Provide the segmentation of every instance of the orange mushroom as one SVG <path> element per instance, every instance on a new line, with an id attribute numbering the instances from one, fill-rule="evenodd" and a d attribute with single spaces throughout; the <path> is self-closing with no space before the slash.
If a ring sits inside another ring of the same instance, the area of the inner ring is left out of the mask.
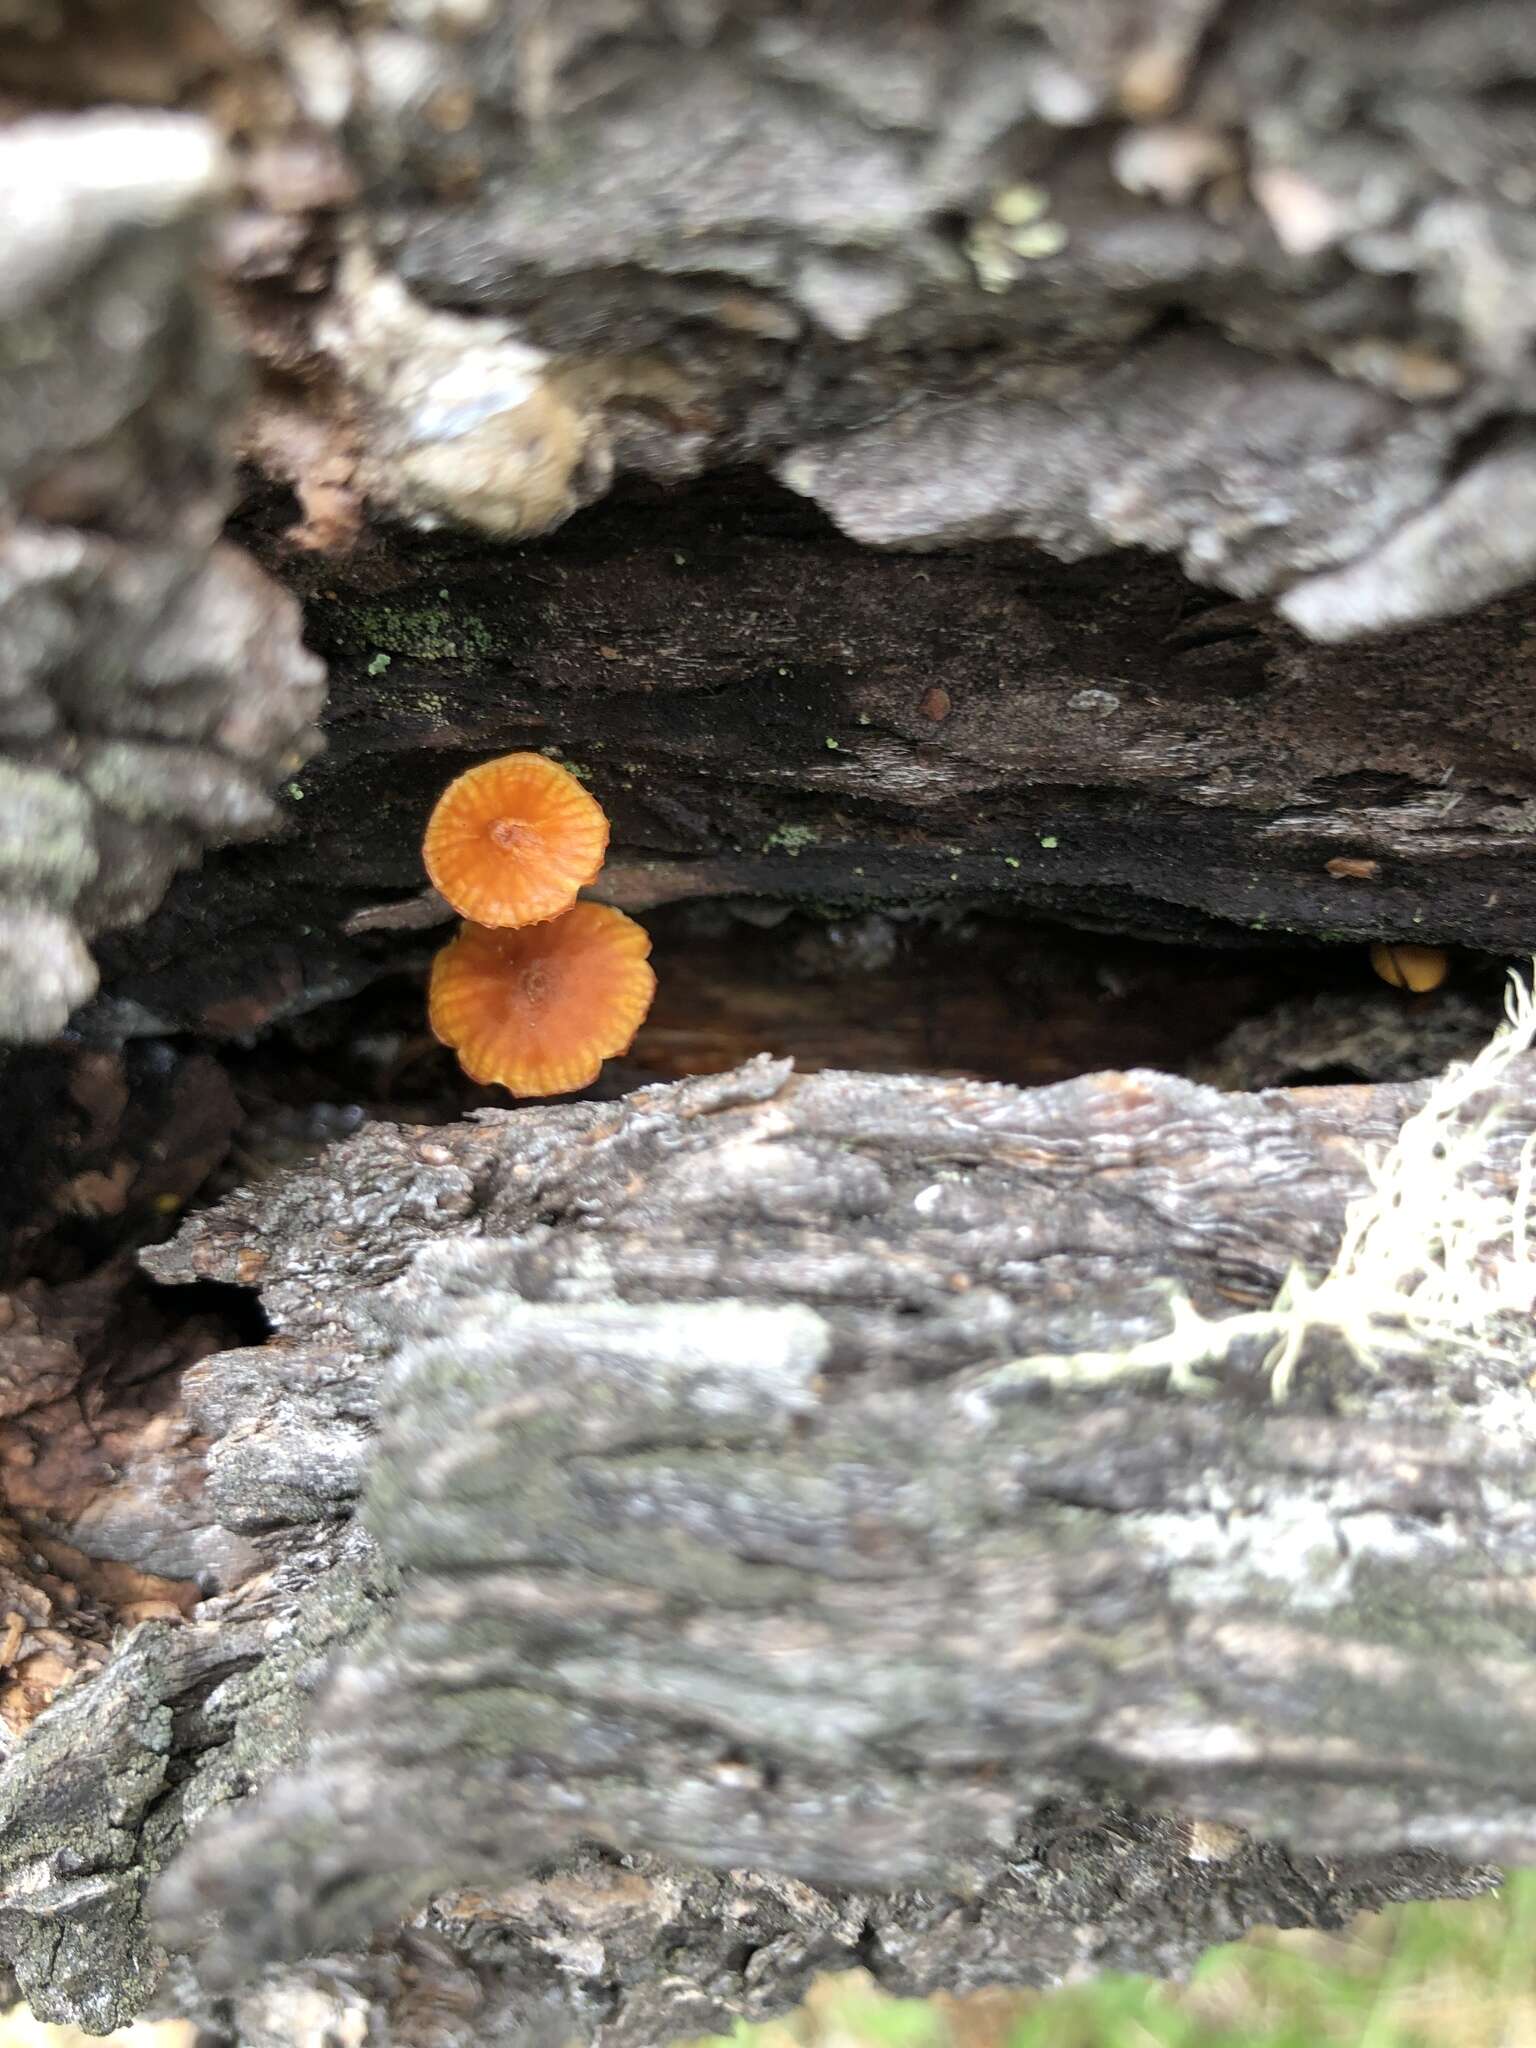
<path id="1" fill-rule="evenodd" d="M 565 912 L 601 869 L 608 842 L 608 822 L 602 808 L 569 771 L 539 754 L 523 752 L 486 762 L 463 773 L 447 787 L 431 814 L 423 843 L 424 862 L 433 885 L 460 915 L 480 925 L 509 928 L 539 923 Z"/>
<path id="2" fill-rule="evenodd" d="M 476 1082 L 500 1084 L 517 1096 L 552 1096 L 585 1087 L 596 1079 L 604 1059 L 628 1051 L 655 993 L 655 977 L 647 959 L 652 941 L 642 926 L 609 906 L 580 901 L 562 915 L 525 929 L 492 929 L 468 922 L 433 961 L 428 1014 L 435 1036 L 454 1049 L 465 1072 Z"/>
<path id="3" fill-rule="evenodd" d="M 1414 944 L 1377 944 L 1370 949 L 1371 964 L 1378 976 L 1393 987 L 1417 993 L 1432 991 L 1444 981 L 1449 970 L 1449 959 L 1442 949 Z"/>

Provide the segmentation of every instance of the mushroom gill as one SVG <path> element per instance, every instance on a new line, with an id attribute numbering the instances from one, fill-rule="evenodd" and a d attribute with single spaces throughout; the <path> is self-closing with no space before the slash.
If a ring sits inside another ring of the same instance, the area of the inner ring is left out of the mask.
<path id="1" fill-rule="evenodd" d="M 461 774 L 447 787 L 433 811 L 424 836 L 423 857 L 432 884 L 460 915 L 480 925 L 508 928 L 540 923 L 563 913 L 600 870 L 608 842 L 608 821 L 602 809 L 568 770 L 536 753 L 521 752 L 486 762 Z"/>
<path id="2" fill-rule="evenodd" d="M 476 1082 L 500 1084 L 517 1096 L 549 1096 L 581 1089 L 596 1079 L 604 1059 L 627 1051 L 649 1008 L 655 989 L 648 932 L 622 913 L 604 905 L 580 902 L 562 915 L 523 929 L 493 929 L 469 922 L 436 957 L 431 974 L 428 1017 L 436 1037 L 454 1049 L 465 1072 Z"/>

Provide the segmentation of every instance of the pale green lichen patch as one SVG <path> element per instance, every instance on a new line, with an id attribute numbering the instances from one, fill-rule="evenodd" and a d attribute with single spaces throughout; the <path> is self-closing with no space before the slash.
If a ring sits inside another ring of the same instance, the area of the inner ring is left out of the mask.
<path id="1" fill-rule="evenodd" d="M 966 250 L 979 284 L 988 292 L 1005 292 L 1022 277 L 1029 264 L 1059 254 L 1069 244 L 1069 232 L 1061 221 L 1050 216 L 1050 195 L 1043 186 L 1023 181 L 996 192 L 987 214 L 974 223 L 966 239 Z"/>
<path id="2" fill-rule="evenodd" d="M 782 850 L 792 857 L 797 857 L 804 848 L 817 844 L 819 835 L 813 827 L 789 824 L 779 827 L 762 842 L 762 851 Z"/>
<path id="3" fill-rule="evenodd" d="M 537 750 L 545 757 L 555 762 L 578 780 L 584 783 L 590 782 L 593 771 L 589 764 L 582 763 L 569 758 L 557 747 L 546 746 Z"/>
<path id="4" fill-rule="evenodd" d="M 457 610 L 448 602 L 410 604 L 376 601 L 358 607 L 353 616 L 360 639 L 377 649 L 368 662 L 368 674 L 381 674 L 392 656 L 418 661 L 479 660 L 495 653 L 495 637 L 484 619 L 472 612 Z"/>
<path id="5" fill-rule="evenodd" d="M 1281 1597 L 1288 1612 L 1320 1615 L 1354 1603 L 1372 1568 L 1413 1571 L 1440 1540 L 1433 1529 L 1395 1515 L 1343 1508 L 1323 1490 L 1315 1496 L 1286 1492 L 1241 1505 L 1224 1505 L 1221 1513 L 1156 1512 L 1134 1515 L 1126 1524 L 1138 1541 L 1167 1564 L 1169 1593 L 1184 1606 L 1208 1612 Z"/>
<path id="6" fill-rule="evenodd" d="M 98 863 L 92 836 L 92 805 L 80 788 L 49 770 L 0 760 L 0 876 L 8 888 L 65 908 L 72 904 L 96 872 Z"/>
<path id="7" fill-rule="evenodd" d="M 214 837 L 239 836 L 270 823 L 271 805 L 265 790 L 255 778 L 216 750 L 124 740 L 95 742 L 81 752 L 79 775 L 97 801 L 136 823 L 162 817 L 186 820 Z"/>
<path id="8" fill-rule="evenodd" d="M 1008 237 L 1008 246 L 1016 254 L 1028 260 L 1039 260 L 1058 253 L 1067 246 L 1069 237 L 1066 229 L 1060 222 L 1043 220 L 1028 227 L 1015 230 Z"/>
<path id="9" fill-rule="evenodd" d="M 1045 188 L 1036 183 L 1022 182 L 1002 189 L 995 194 L 990 209 L 994 218 L 1005 227 L 1017 228 L 1041 219 L 1049 210 L 1049 195 Z"/>
<path id="10" fill-rule="evenodd" d="M 1530 1239 L 1533 1194 L 1536 1190 L 1536 1131 L 1524 1141 L 1515 1186 L 1487 1193 L 1477 1177 L 1501 1111 L 1500 1090 L 1508 1064 L 1536 1043 L 1536 992 L 1513 974 L 1506 999 L 1506 1021 L 1474 1060 L 1449 1066 L 1381 1159 L 1370 1163 L 1371 1190 L 1351 1207 L 1334 1261 L 1319 1280 L 1294 1266 L 1269 1307 L 1209 1320 L 1177 1292 L 1170 1296 L 1171 1329 L 1122 1351 L 1023 1357 L 997 1369 L 994 1382 L 1040 1381 L 1067 1386 L 1100 1386 L 1142 1374 L 1164 1375 L 1179 1391 L 1203 1392 L 1212 1386 L 1200 1368 L 1225 1366 L 1246 1349 L 1259 1349 L 1277 1400 L 1284 1399 L 1311 1340 L 1320 1335 L 1340 1343 L 1366 1371 L 1379 1372 L 1393 1356 L 1498 1355 L 1528 1352 L 1536 1288 L 1536 1261 Z"/>

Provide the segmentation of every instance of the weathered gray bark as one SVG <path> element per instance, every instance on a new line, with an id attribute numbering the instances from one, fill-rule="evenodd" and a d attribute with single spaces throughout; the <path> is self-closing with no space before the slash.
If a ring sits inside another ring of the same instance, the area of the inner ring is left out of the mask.
<path id="1" fill-rule="evenodd" d="M 238 402 L 238 368 L 198 273 L 222 180 L 218 138 L 193 117 L 119 110 L 19 122 L 0 137 L 0 272 L 0 516 L 0 1040 L 51 1038 L 97 984 L 85 936 L 144 917 L 205 845 L 270 830 L 276 818 L 267 785 L 313 752 L 324 670 L 300 644 L 298 608 L 219 532 L 233 495 L 230 407 Z"/>
<path id="2" fill-rule="evenodd" d="M 1371 1377 L 1324 1351 L 1279 1409 L 1253 1359 L 1197 1400 L 1140 1380 L 1077 1396 L 1015 1381 L 1020 1353 L 1122 1345 L 1163 1326 L 1170 1280 L 1208 1310 L 1267 1297 L 1292 1261 L 1325 1264 L 1370 1146 L 1393 1133 L 1416 1088 L 1229 1097 L 1156 1075 L 1098 1076 L 1045 1091 L 789 1072 L 763 1061 L 715 1080 L 428 1131 L 374 1125 L 306 1169 L 206 1211 L 147 1261 L 161 1279 L 257 1286 L 275 1332 L 264 1346 L 205 1358 L 91 1515 L 96 1550 L 226 1589 L 177 1622 L 148 1622 L 47 1712 L 6 1769 L 2 1941 L 28 1995 L 49 2011 L 123 2012 L 154 1974 L 138 1901 L 154 1868 L 159 1922 L 211 1991 L 262 1964 L 356 1945 L 415 1906 L 437 1972 L 481 2002 L 440 2037 L 494 2039 L 541 2009 L 643 2042 L 794 1998 L 808 1969 L 856 1957 L 897 1985 L 1045 1980 L 1077 1961 L 1175 1968 L 1220 1931 L 1480 1881 L 1444 1858 L 1529 1857 L 1536 1845 L 1530 1732 L 1533 1395 L 1520 1345 Z M 143 1497 L 169 1433 L 201 1453 L 197 1486 Z M 348 1998 L 404 2001 L 406 1945 L 363 1967 Z M 1532 1103 L 1527 1069 L 1486 1169 L 1507 1182 Z M 244 2039 L 309 1979 L 286 1974 L 251 1992 Z"/>
<path id="3" fill-rule="evenodd" d="M 1418 8 L 1407 23 L 1369 4 L 1220 5 L 1218 0 L 973 0 L 954 8 L 868 0 L 828 15 L 771 0 L 709 0 L 685 7 L 529 4 L 465 11 L 456 35 L 426 33 L 405 1 L 370 16 L 352 43 L 356 97 L 348 135 L 369 252 L 342 263 L 333 300 L 306 329 L 355 404 L 358 481 L 382 503 L 507 534 L 543 530 L 626 466 L 669 477 L 727 457 L 767 459 L 859 539 L 912 547 L 1021 534 L 1065 560 L 1127 544 L 1178 554 L 1191 576 L 1247 596 L 1272 592 L 1322 637 L 1461 607 L 1524 580 L 1536 563 L 1509 512 L 1529 490 L 1530 331 L 1528 22 L 1508 0 Z"/>

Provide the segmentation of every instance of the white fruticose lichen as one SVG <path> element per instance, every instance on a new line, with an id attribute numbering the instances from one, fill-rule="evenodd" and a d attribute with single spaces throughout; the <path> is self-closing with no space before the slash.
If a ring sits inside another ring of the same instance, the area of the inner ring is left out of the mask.
<path id="1" fill-rule="evenodd" d="M 1382 1157 L 1369 1163 L 1371 1191 L 1351 1205 L 1334 1261 L 1320 1280 L 1294 1266 L 1268 1308 L 1208 1320 L 1184 1296 L 1171 1296 L 1172 1328 L 1164 1335 L 1117 1351 L 1020 1358 L 1001 1370 L 1007 1378 L 1085 1387 L 1145 1373 L 1164 1374 L 1179 1391 L 1204 1392 L 1213 1384 L 1199 1368 L 1222 1366 L 1238 1351 L 1261 1346 L 1276 1400 L 1285 1399 L 1310 1338 L 1321 1334 L 1342 1343 L 1363 1367 L 1376 1372 L 1389 1356 L 1429 1352 L 1492 1353 L 1529 1325 L 1536 1297 L 1530 1210 L 1536 1182 L 1536 1129 L 1523 1142 L 1513 1187 L 1488 1191 L 1475 1182 L 1493 1130 L 1506 1112 L 1500 1093 L 1509 1063 L 1536 1042 L 1536 992 L 1514 973 L 1506 995 L 1506 1021 L 1474 1059 L 1449 1065 Z"/>

